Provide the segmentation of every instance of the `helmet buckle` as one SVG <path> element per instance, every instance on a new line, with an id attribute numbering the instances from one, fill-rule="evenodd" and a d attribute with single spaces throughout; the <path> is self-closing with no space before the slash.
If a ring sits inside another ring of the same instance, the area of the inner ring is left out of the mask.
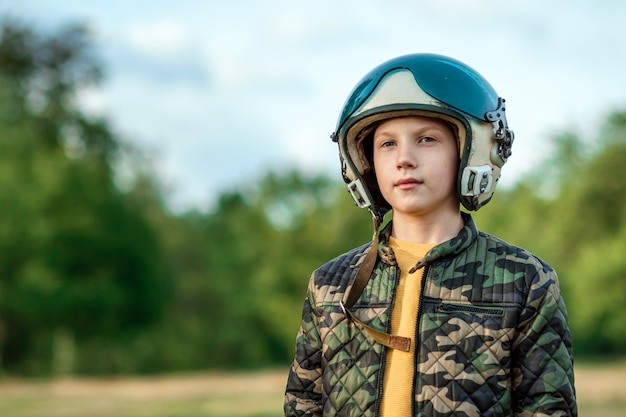
<path id="1" fill-rule="evenodd" d="M 366 208 L 372 206 L 372 203 L 365 188 L 362 183 L 360 179 L 356 179 L 348 184 L 348 189 L 352 197 L 356 204 L 360 208 Z"/>

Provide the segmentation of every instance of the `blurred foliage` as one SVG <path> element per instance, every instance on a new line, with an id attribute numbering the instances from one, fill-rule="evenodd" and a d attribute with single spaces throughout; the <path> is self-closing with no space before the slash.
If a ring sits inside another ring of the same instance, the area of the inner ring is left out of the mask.
<path id="1" fill-rule="evenodd" d="M 169 301 L 171 278 L 156 231 L 130 195 L 120 191 L 115 183 L 114 162 L 118 156 L 121 143 L 116 139 L 106 121 L 87 118 L 75 105 L 76 91 L 99 82 L 100 65 L 91 54 L 88 32 L 80 26 L 69 26 L 50 36 L 41 35 L 16 22 L 4 21 L 0 33 L 0 218 L 0 343 L 3 369 L 18 373 L 48 373 L 55 367 L 48 358 L 65 356 L 54 349 L 77 344 L 78 357 L 69 359 L 63 369 L 92 370 L 96 365 L 95 356 L 81 355 L 92 347 L 97 350 L 113 341 L 120 344 L 160 319 L 164 307 Z"/>
<path id="2" fill-rule="evenodd" d="M 297 170 L 267 173 L 252 186 L 222 194 L 210 211 L 169 212 L 156 175 L 137 152 L 117 135 L 105 119 L 86 116 L 75 102 L 80 89 L 99 85 L 103 73 L 86 28 L 73 24 L 50 34 L 39 33 L 19 22 L 4 19 L 0 27 L 0 347 L 0 372 L 18 375 L 143 373 L 198 369 L 247 368 L 289 363 L 309 274 L 322 263 L 371 239 L 372 225 L 368 212 L 356 208 L 341 183 L 322 176 L 307 176 Z M 626 112 L 614 112 L 593 138 L 568 131 L 554 139 L 554 152 L 511 188 L 498 190 L 490 204 L 474 215 L 480 228 L 534 252 L 557 269 L 569 311 L 577 355 L 620 354 L 626 347 L 626 313 L 619 306 L 626 304 L 626 164 Z"/>

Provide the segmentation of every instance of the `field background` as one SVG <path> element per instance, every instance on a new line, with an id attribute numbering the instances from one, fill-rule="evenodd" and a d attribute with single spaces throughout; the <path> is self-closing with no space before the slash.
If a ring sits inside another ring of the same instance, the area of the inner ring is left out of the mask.
<path id="1" fill-rule="evenodd" d="M 219 373 L 172 375 L 144 378 L 59 379 L 47 380 L 0 380 L 0 417 L 197 417 L 201 416 L 224 417 L 246 416 L 265 417 L 282 415 L 282 400 L 287 370 L 279 369 L 249 373 Z M 580 416 L 607 417 L 626 417 L 626 363 L 596 365 L 584 364 L 576 366 L 576 377 Z"/>

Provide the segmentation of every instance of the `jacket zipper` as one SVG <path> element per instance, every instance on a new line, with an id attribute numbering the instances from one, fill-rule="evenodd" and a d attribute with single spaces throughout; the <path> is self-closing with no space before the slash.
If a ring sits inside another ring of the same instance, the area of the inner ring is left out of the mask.
<path id="1" fill-rule="evenodd" d="M 388 348 L 384 346 L 381 355 L 381 372 L 379 372 L 377 392 L 378 392 L 375 408 L 375 415 L 379 415 L 383 395 L 384 375 L 386 371 L 386 360 L 387 352 Z M 389 318 L 386 324 L 385 328 L 385 332 L 389 333 L 391 329 L 391 318 L 393 310 L 395 303 L 395 298 L 399 282 L 399 278 L 400 274 L 399 267 L 396 266 L 396 272 L 394 276 L 395 283 L 392 292 L 391 303 L 389 313 Z"/>
<path id="2" fill-rule="evenodd" d="M 463 312 L 487 316 L 504 316 L 504 309 L 500 308 L 486 307 L 467 305 L 454 304 L 446 303 L 442 303 L 437 306 L 437 311 L 446 313 Z"/>
<path id="3" fill-rule="evenodd" d="M 418 374 L 418 351 L 420 344 L 420 331 L 419 333 L 421 317 L 423 313 L 423 305 L 424 293 L 430 270 L 430 266 L 428 263 L 424 268 L 419 297 L 418 310 L 415 327 L 414 354 L 414 371 L 412 385 L 412 415 L 416 416 L 416 382 Z"/>

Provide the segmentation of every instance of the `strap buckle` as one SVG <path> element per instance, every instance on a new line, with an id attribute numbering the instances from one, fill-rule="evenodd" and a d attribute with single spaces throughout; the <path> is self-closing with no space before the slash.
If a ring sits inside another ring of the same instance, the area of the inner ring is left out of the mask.
<path id="1" fill-rule="evenodd" d="M 505 99 L 500 97 L 498 100 L 498 105 L 496 109 L 492 111 L 486 112 L 485 116 L 486 120 L 492 123 L 493 129 L 493 134 L 498 147 L 497 153 L 504 163 L 512 155 L 512 146 L 514 139 L 514 132 L 508 128 L 505 112 Z"/>

